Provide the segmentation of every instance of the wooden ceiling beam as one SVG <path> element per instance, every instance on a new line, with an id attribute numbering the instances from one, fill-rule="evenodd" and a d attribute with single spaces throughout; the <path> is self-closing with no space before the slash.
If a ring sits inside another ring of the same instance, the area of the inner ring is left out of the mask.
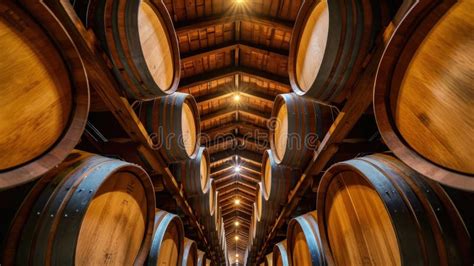
<path id="1" fill-rule="evenodd" d="M 233 167 L 225 171 L 220 173 L 221 174 L 212 176 L 216 182 L 216 183 L 223 182 L 219 180 L 221 180 L 225 177 L 228 177 L 234 175 L 238 175 L 238 177 L 244 176 L 243 179 L 248 179 L 250 182 L 255 183 L 259 182 L 260 178 L 260 174 L 256 174 L 243 167 L 240 168 L 240 172 L 237 174 L 234 169 Z"/>
<path id="2" fill-rule="evenodd" d="M 237 156 L 246 158 L 250 160 L 254 161 L 258 163 L 261 163 L 262 159 L 262 155 L 248 150 L 228 150 L 220 152 L 210 155 L 211 159 L 211 162 L 221 160 L 226 158 L 229 157 L 237 155 Z"/>
<path id="3" fill-rule="evenodd" d="M 218 183 L 216 183 L 216 189 L 224 189 L 224 188 L 229 186 L 236 185 L 236 186 L 241 185 L 250 191 L 256 191 L 257 184 L 254 179 L 248 178 L 245 179 L 236 177 L 236 175 L 232 176 L 228 176 L 219 180 L 222 180 Z"/>
<path id="4" fill-rule="evenodd" d="M 245 196 L 246 197 L 251 199 L 255 198 L 255 193 L 241 190 L 239 187 L 232 187 L 234 188 L 227 189 L 223 189 L 219 190 L 219 196 L 221 200 L 225 200 L 229 197 L 234 197 L 237 195 Z"/>
<path id="5" fill-rule="evenodd" d="M 227 198 L 219 203 L 221 207 L 222 208 L 230 206 L 235 206 L 235 202 L 234 202 L 233 198 L 227 197 L 229 198 Z M 254 201 L 244 197 L 242 197 L 241 199 L 240 197 L 241 204 L 245 204 L 250 207 L 254 207 L 253 206 Z"/>
<path id="6" fill-rule="evenodd" d="M 216 187 L 216 189 L 221 190 L 225 189 L 225 188 L 234 186 L 235 187 L 241 188 L 248 192 L 253 193 L 251 192 L 256 192 L 256 187 L 251 184 L 247 184 L 241 180 L 234 181 L 236 180 L 232 180 L 229 182 L 227 182 Z"/>
<path id="7" fill-rule="evenodd" d="M 264 80 L 284 86 L 290 86 L 288 77 L 285 77 L 267 72 L 257 69 L 249 67 L 239 66 L 231 66 L 223 68 L 219 69 L 216 69 L 212 71 L 198 74 L 198 75 L 182 78 L 180 82 L 180 88 L 191 87 L 195 86 L 231 75 L 242 74 Z"/>
<path id="8" fill-rule="evenodd" d="M 238 128 L 239 129 L 245 129 L 250 131 L 256 135 L 261 135 L 268 139 L 269 131 L 267 128 L 265 128 L 249 123 L 240 121 L 236 121 L 234 122 L 227 123 L 225 124 L 221 124 L 206 130 L 202 131 L 202 135 L 212 136 L 226 133 Z M 214 138 L 209 138 L 212 139 Z"/>
<path id="9" fill-rule="evenodd" d="M 181 59 L 184 63 L 184 61 L 190 61 L 198 59 L 214 54 L 220 53 L 224 53 L 235 50 L 237 54 L 240 49 L 249 50 L 262 54 L 269 54 L 279 56 L 277 57 L 287 58 L 289 54 L 289 50 L 277 49 L 260 45 L 254 44 L 249 42 L 237 41 L 233 41 L 235 42 L 230 42 L 215 46 L 208 47 L 204 49 L 199 50 L 181 54 Z"/>
<path id="10" fill-rule="evenodd" d="M 221 207 L 221 211 L 224 213 L 228 211 L 237 210 L 245 210 L 249 212 L 250 214 L 253 210 L 253 205 L 252 205 L 241 203 L 241 204 L 237 206 L 230 204 L 230 205 L 228 204 L 224 206 Z"/>
<path id="11" fill-rule="evenodd" d="M 229 12 L 219 15 L 200 18 L 188 21 L 176 22 L 174 24 L 177 35 L 184 34 L 190 31 L 193 31 L 215 25 L 243 21 L 247 21 L 264 25 L 290 32 L 293 30 L 294 23 L 290 21 L 283 20 L 273 17 L 259 15 L 253 16 L 246 14 L 232 12 Z"/>
<path id="12" fill-rule="evenodd" d="M 226 107 L 222 109 L 220 109 L 214 112 L 208 114 L 202 115 L 201 116 L 201 120 L 200 118 L 201 123 L 204 123 L 210 120 L 211 120 L 227 116 L 233 114 L 234 114 L 238 111 L 237 110 L 234 105 L 229 107 Z"/>
<path id="13" fill-rule="evenodd" d="M 196 101 L 198 105 L 202 105 L 211 103 L 214 101 L 231 97 L 238 93 L 244 97 L 257 98 L 269 104 L 273 104 L 274 100 L 276 96 L 265 93 L 257 89 L 250 87 L 240 88 L 230 85 L 220 87 L 217 92 L 212 94 L 208 94 L 196 97 Z"/>
<path id="14" fill-rule="evenodd" d="M 245 208 L 241 206 L 241 208 L 235 209 L 228 209 L 224 210 L 221 212 L 222 216 L 224 216 L 230 213 L 236 212 L 237 211 L 246 213 L 250 215 L 252 214 L 253 210 L 248 208 Z"/>
<path id="15" fill-rule="evenodd" d="M 238 135 L 228 134 L 230 135 L 218 136 L 207 142 L 203 142 L 201 139 L 201 145 L 205 146 L 209 149 L 219 146 L 222 148 L 229 147 L 228 144 L 233 145 L 230 147 L 239 149 L 246 148 L 246 144 L 249 143 L 258 147 L 259 150 L 264 150 L 269 148 L 269 143 L 265 140 L 259 140 L 255 139 L 248 135 L 244 136 L 239 134 Z"/>
<path id="16" fill-rule="evenodd" d="M 240 217 L 235 217 L 232 222 L 223 223 L 225 228 L 233 227 L 237 227 L 234 224 L 235 221 L 237 221 L 239 222 L 239 226 L 236 228 L 240 228 L 240 226 L 250 226 L 250 221 L 243 219 Z"/>
<path id="17" fill-rule="evenodd" d="M 200 120 L 202 124 L 203 123 L 207 122 L 207 121 L 230 115 L 231 114 L 238 112 L 244 113 L 253 116 L 257 117 L 261 119 L 266 119 L 266 120 L 270 119 L 271 115 L 271 113 L 260 110 L 247 105 L 248 104 L 238 104 L 240 105 L 229 106 L 219 109 L 216 111 L 206 114 L 202 115 Z"/>
<path id="18" fill-rule="evenodd" d="M 229 213 L 227 213 L 223 215 L 222 216 L 224 220 L 228 220 L 238 216 L 239 217 L 241 217 L 243 219 L 250 220 L 251 218 L 251 214 L 237 210 L 237 211 Z"/>
<path id="19" fill-rule="evenodd" d="M 227 85 L 218 87 L 217 89 L 218 93 L 208 94 L 203 95 L 195 98 L 197 104 L 200 105 L 208 104 L 213 102 L 214 101 L 227 98 L 232 96 L 234 92 L 233 93 L 234 89 L 235 91 L 233 83 L 232 85 L 227 84 Z"/>

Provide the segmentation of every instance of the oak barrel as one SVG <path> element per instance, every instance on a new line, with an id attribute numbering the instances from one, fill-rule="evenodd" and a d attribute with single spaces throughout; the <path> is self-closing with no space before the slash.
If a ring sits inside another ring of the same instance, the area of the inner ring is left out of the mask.
<path id="1" fill-rule="evenodd" d="M 184 189 L 188 197 L 194 197 L 203 195 L 207 191 L 205 191 L 209 179 L 210 169 L 210 164 L 209 153 L 205 147 L 201 146 L 198 150 L 195 158 L 189 159 L 183 162 L 172 165 L 171 169 L 176 179 L 183 184 Z"/>
<path id="2" fill-rule="evenodd" d="M 194 266 L 198 265 L 198 251 L 196 242 L 190 239 L 186 238 L 184 238 L 184 244 L 183 255 L 181 265 L 184 266 Z"/>
<path id="3" fill-rule="evenodd" d="M 202 223 L 204 224 L 206 229 L 208 230 L 210 235 L 211 233 L 217 235 L 216 227 L 215 226 L 217 221 L 216 218 L 217 210 L 216 206 L 217 206 L 215 198 L 216 196 L 216 186 L 213 178 L 210 178 L 208 182 L 206 187 L 206 191 L 201 197 L 195 198 L 191 200 L 193 207 L 201 218 Z"/>
<path id="4" fill-rule="evenodd" d="M 287 239 L 283 241 L 278 243 L 274 245 L 273 250 L 273 256 L 272 261 L 275 266 L 290 266 L 291 264 L 288 257 L 287 250 Z"/>
<path id="5" fill-rule="evenodd" d="M 82 61 L 73 43 L 56 18 L 42 6 L 37 8 L 37 17 L 33 17 L 21 8 L 13 1 L 0 1 L 0 33 L 2 37 L 0 45 L 0 190 L 19 185 L 37 178 L 64 160 L 78 142 L 85 126 L 89 105 L 89 91 L 87 78 Z M 42 26 L 48 27 L 45 31 Z"/>
<path id="6" fill-rule="evenodd" d="M 423 177 L 392 156 L 377 154 L 338 163 L 329 168 L 322 178 L 317 195 L 318 218 L 323 246 L 327 257 L 331 264 L 344 265 L 429 265 L 433 264 L 448 265 L 469 265 L 473 263 L 472 241 L 465 226 L 473 221 L 464 222 L 449 196 L 439 184 Z"/>
<path id="7" fill-rule="evenodd" d="M 299 96 L 295 93 L 279 94 L 275 99 L 271 116 L 274 123 L 270 131 L 270 146 L 276 163 L 295 168 L 304 168 L 312 158 L 314 153 L 333 121 L 330 107 L 320 104 L 309 98 Z"/>
<path id="8" fill-rule="evenodd" d="M 293 265 L 327 265 L 326 257 L 322 245 L 318 224 L 318 220 L 316 211 L 314 211 L 294 218 L 289 222 L 287 232 L 287 243 L 288 257 L 292 264 Z"/>
<path id="9" fill-rule="evenodd" d="M 33 188 L 19 210 L 11 227 L 4 258 L 4 265 L 88 265 L 92 264 L 129 265 L 142 265 L 146 258 L 151 242 L 155 201 L 152 183 L 146 172 L 137 165 L 75 150 L 67 157 L 65 161 L 42 177 Z"/>
<path id="10" fill-rule="evenodd" d="M 196 101 L 191 95 L 183 93 L 175 93 L 171 95 L 157 98 L 151 101 L 142 102 L 138 109 L 139 117 L 149 134 L 154 146 L 165 159 L 169 163 L 174 163 L 195 158 L 199 147 L 200 122 Z"/>
<path id="11" fill-rule="evenodd" d="M 341 102 L 349 92 L 349 90 L 356 81 L 363 68 L 367 56 L 374 45 L 375 40 L 383 25 L 389 22 L 383 15 L 384 1 L 371 1 L 367 0 L 359 1 L 331 0 L 304 1 L 297 16 L 290 43 L 290 52 L 288 64 L 289 77 L 293 91 L 299 95 L 303 95 L 317 99 L 323 102 Z"/>
<path id="12" fill-rule="evenodd" d="M 94 12 L 93 27 L 103 47 L 110 59 L 115 76 L 128 96 L 135 99 L 148 100 L 173 93 L 177 89 L 180 76 L 180 60 L 178 42 L 171 18 L 163 2 L 159 1 L 142 0 L 123 2 L 119 0 L 99 0 Z"/>
<path id="13" fill-rule="evenodd" d="M 261 176 L 261 180 L 263 192 L 264 197 L 271 206 L 274 206 L 275 211 L 279 211 L 279 206 L 286 204 L 287 199 L 289 191 L 292 187 L 295 180 L 299 173 L 299 171 L 292 170 L 292 169 L 283 165 L 278 165 L 275 160 L 273 152 L 270 150 L 266 150 L 263 155 L 262 159 Z"/>
<path id="14" fill-rule="evenodd" d="M 474 2 L 466 0 L 461 1 L 418 1 L 400 23 L 385 51 L 380 63 L 374 91 L 374 107 L 377 123 L 383 138 L 390 149 L 405 163 L 418 172 L 434 180 L 459 189 L 474 191 L 474 165 L 472 161 L 474 154 L 474 139 L 472 135 L 474 130 L 474 94 L 472 87 L 474 80 Z"/>
<path id="15" fill-rule="evenodd" d="M 200 250 L 197 250 L 197 266 L 205 266 L 206 257 L 206 253 Z"/>
<path id="16" fill-rule="evenodd" d="M 148 255 L 147 264 L 148 266 L 163 265 L 178 265 L 182 262 L 184 247 L 184 228 L 181 219 L 176 215 L 162 210 L 158 210 L 155 215 L 155 222 L 152 243 L 150 251 Z"/>
<path id="17" fill-rule="evenodd" d="M 273 253 L 270 253 L 266 255 L 264 261 L 264 265 L 267 266 L 273 266 Z"/>

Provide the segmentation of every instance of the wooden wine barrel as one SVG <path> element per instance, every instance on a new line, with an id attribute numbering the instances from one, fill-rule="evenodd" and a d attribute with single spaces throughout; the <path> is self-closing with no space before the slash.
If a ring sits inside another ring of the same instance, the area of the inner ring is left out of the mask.
<path id="1" fill-rule="evenodd" d="M 175 93 L 168 96 L 156 98 L 155 100 L 141 103 L 138 111 L 139 117 L 149 134 L 154 146 L 165 159 L 169 163 L 174 163 L 195 158 L 199 148 L 199 139 L 200 129 L 199 114 L 195 100 L 191 95 L 183 93 Z"/>
<path id="2" fill-rule="evenodd" d="M 318 225 L 317 213 L 315 211 L 296 217 L 289 222 L 287 232 L 287 243 L 288 257 L 292 265 L 327 265 L 326 257 L 322 245 Z"/>
<path id="3" fill-rule="evenodd" d="M 278 243 L 274 245 L 273 250 L 273 256 L 272 261 L 275 266 L 288 266 L 292 265 L 288 258 L 287 249 L 287 241 L 285 240 L 283 241 Z"/>
<path id="4" fill-rule="evenodd" d="M 202 197 L 192 199 L 192 203 L 194 208 L 202 219 L 204 224 L 206 228 L 209 232 L 209 234 L 215 234 L 217 237 L 216 226 L 215 228 L 216 222 L 216 203 L 215 199 L 216 195 L 216 186 L 213 178 L 210 178 L 207 184 L 206 188 L 206 192 Z"/>
<path id="5" fill-rule="evenodd" d="M 273 253 L 270 253 L 265 256 L 264 265 L 267 266 L 273 266 Z"/>
<path id="6" fill-rule="evenodd" d="M 196 242 L 190 239 L 186 238 L 184 238 L 184 244 L 183 255 L 181 263 L 182 266 L 197 266 L 198 264 L 198 251 Z"/>
<path id="7" fill-rule="evenodd" d="M 197 252 L 198 256 L 197 254 L 197 266 L 205 266 L 206 257 L 206 253 L 198 249 Z"/>
<path id="8" fill-rule="evenodd" d="M 172 165 L 171 169 L 176 179 L 183 184 L 184 189 L 188 197 L 195 197 L 203 195 L 207 186 L 209 180 L 210 166 L 210 162 L 209 155 L 205 147 L 201 146 L 198 150 L 195 158 L 187 160 L 183 162 Z"/>
<path id="9" fill-rule="evenodd" d="M 165 211 L 160 210 L 156 212 L 155 219 L 155 223 L 151 248 L 148 257 L 147 264 L 148 266 L 163 265 L 177 265 L 182 262 L 184 247 L 184 228 L 181 219 L 177 215 L 169 213 Z"/>
<path id="10" fill-rule="evenodd" d="M 317 99 L 323 102 L 340 102 L 344 100 L 353 84 L 357 81 L 369 52 L 373 48 L 375 39 L 383 26 L 389 22 L 383 15 L 384 1 L 352 1 L 348 2 L 343 0 L 304 1 L 296 19 L 290 43 L 290 53 L 288 63 L 289 78 L 293 91 L 299 95 L 303 95 Z"/>
<path id="11" fill-rule="evenodd" d="M 298 177 L 299 171 L 292 170 L 292 169 L 283 165 L 278 165 L 275 160 L 273 152 L 270 150 L 266 150 L 263 155 L 262 159 L 261 180 L 263 192 L 264 197 L 270 205 L 274 206 L 275 210 L 278 211 L 280 206 L 286 204 L 287 199 L 289 191 L 293 186 L 294 180 Z"/>
<path id="12" fill-rule="evenodd" d="M 24 11 L 13 0 L 0 2 L 0 33 L 2 37 L 0 46 L 0 190 L 19 185 L 37 178 L 64 160 L 78 142 L 86 125 L 89 103 L 89 91 L 87 78 L 82 61 L 73 43 L 56 18 L 43 7 L 38 7 L 37 19 Z M 47 32 L 42 26 L 48 27 Z"/>
<path id="13" fill-rule="evenodd" d="M 272 113 L 272 119 L 275 123 L 270 132 L 270 143 L 275 162 L 284 165 L 295 168 L 304 168 L 312 157 L 320 142 L 324 137 L 332 122 L 331 108 L 325 105 L 320 104 L 311 99 L 299 96 L 293 93 L 281 94 L 277 96 L 274 102 Z"/>
<path id="14" fill-rule="evenodd" d="M 401 22 L 384 53 L 379 66 L 374 93 L 374 105 L 377 122 L 383 139 L 396 156 L 413 169 L 431 179 L 459 189 L 474 191 L 474 165 L 472 161 L 474 150 L 467 147 L 473 147 L 474 117 L 470 114 L 474 113 L 474 94 L 472 88 L 474 81 L 474 24 L 474 3 L 470 1 L 418 1 Z"/>
<path id="15" fill-rule="evenodd" d="M 171 19 L 164 4 L 160 1 L 139 0 L 125 4 L 117 0 L 100 0 L 97 5 L 94 15 L 94 29 L 104 49 L 110 58 L 113 72 L 125 93 L 134 99 L 147 100 L 173 93 L 177 89 L 180 77 L 180 60 L 178 42 Z"/>
<path id="16" fill-rule="evenodd" d="M 425 179 L 400 161 L 390 156 L 378 154 L 335 164 L 327 171 L 321 180 L 317 195 L 318 218 L 323 246 L 327 257 L 331 264 L 344 265 L 429 265 L 433 264 L 448 265 L 470 265 L 473 261 L 473 243 L 465 226 L 473 221 L 464 221 L 443 188 L 437 183 Z"/>
<path id="17" fill-rule="evenodd" d="M 114 265 L 141 265 L 145 261 L 151 242 L 155 201 L 152 183 L 146 172 L 137 165 L 74 150 L 63 163 L 49 172 L 38 181 L 31 191 L 18 212 L 11 228 L 4 255 L 4 265 L 78 265 L 91 264 L 99 265 L 104 263 Z"/>
<path id="18" fill-rule="evenodd" d="M 250 220 L 249 233 L 249 247 L 252 247 L 254 242 L 255 237 L 256 223 L 256 213 L 255 215 L 256 207 L 256 203 L 254 202 L 252 206 L 252 212 Z"/>

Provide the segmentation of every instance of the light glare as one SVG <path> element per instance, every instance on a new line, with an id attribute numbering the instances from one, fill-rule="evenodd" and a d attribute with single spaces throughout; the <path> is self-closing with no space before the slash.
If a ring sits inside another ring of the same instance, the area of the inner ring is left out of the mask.
<path id="1" fill-rule="evenodd" d="M 241 98 L 239 94 L 235 94 L 233 97 L 233 98 L 235 102 L 239 102 Z"/>

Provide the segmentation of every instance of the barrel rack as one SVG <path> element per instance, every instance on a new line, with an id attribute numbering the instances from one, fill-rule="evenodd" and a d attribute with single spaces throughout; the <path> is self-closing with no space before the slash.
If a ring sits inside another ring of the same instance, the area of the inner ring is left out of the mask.
<path id="1" fill-rule="evenodd" d="M 288 221 L 306 192 L 310 188 L 317 188 L 318 180 L 316 180 L 317 174 L 320 173 L 331 159 L 338 151 L 340 143 L 344 140 L 367 109 L 371 105 L 373 96 L 373 83 L 376 73 L 379 61 L 382 55 L 388 40 L 387 36 L 391 35 L 393 28 L 388 26 L 378 39 L 371 53 L 365 59 L 365 67 L 362 74 L 351 90 L 352 92 L 344 106 L 335 119 L 329 130 L 322 141 L 310 162 L 299 178 L 294 187 L 289 194 L 286 203 L 267 233 L 262 246 L 256 255 L 256 261 L 261 262 L 265 259 L 265 255 L 273 249 L 272 240 L 277 234 L 279 229 Z"/>
<path id="2" fill-rule="evenodd" d="M 104 53 L 98 47 L 98 41 L 93 32 L 86 29 L 77 15 L 69 1 L 65 0 L 49 0 L 39 1 L 21 0 L 22 4 L 28 9 L 33 16 L 40 16 L 37 11 L 39 5 L 47 6 L 51 11 L 64 26 L 81 56 L 87 72 L 89 80 L 108 108 L 129 136 L 132 141 L 138 143 L 138 153 L 145 158 L 155 173 L 152 178 L 155 192 L 166 190 L 172 195 L 178 206 L 183 212 L 189 220 L 191 225 L 197 230 L 197 234 L 207 253 L 212 260 L 216 261 L 223 255 L 219 248 L 215 250 L 211 250 L 208 244 L 209 242 L 203 231 L 203 227 L 199 222 L 183 192 L 183 188 L 179 186 L 176 180 L 161 155 L 152 149 L 152 143 L 144 127 L 133 110 L 127 99 L 119 94 L 116 88 L 119 86 L 109 69 L 110 63 Z"/>

